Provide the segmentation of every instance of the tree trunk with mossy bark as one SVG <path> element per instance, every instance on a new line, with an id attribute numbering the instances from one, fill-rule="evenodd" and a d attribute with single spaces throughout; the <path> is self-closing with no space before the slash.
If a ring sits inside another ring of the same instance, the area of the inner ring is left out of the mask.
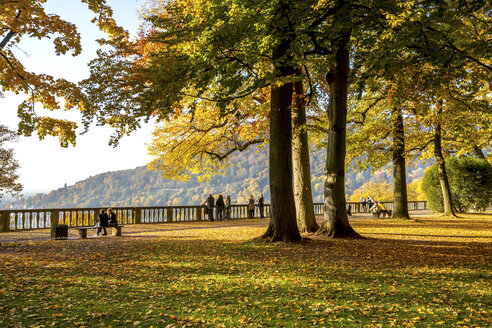
<path id="1" fill-rule="evenodd" d="M 306 128 L 306 113 L 305 108 L 306 104 L 303 85 L 303 80 L 294 82 L 294 104 L 292 113 L 293 131 L 293 154 L 294 180 L 294 195 L 295 201 L 297 221 L 300 231 L 312 233 L 318 231 L 319 227 L 315 218 L 312 194 L 308 134 Z M 300 71 L 295 74 L 300 75 Z"/>
<path id="2" fill-rule="evenodd" d="M 330 101 L 327 109 L 329 121 L 329 127 L 325 176 L 324 199 L 324 222 L 318 233 L 325 234 L 329 237 L 336 238 L 360 238 L 361 236 L 353 229 L 349 223 L 346 209 L 345 192 L 345 172 L 346 138 L 347 100 L 348 90 L 349 58 L 348 44 L 350 36 L 350 32 L 342 32 L 341 37 L 337 40 L 336 49 L 335 60 L 329 72 L 326 77 L 329 87 L 330 97 Z"/>
<path id="3" fill-rule="evenodd" d="M 401 108 L 394 108 L 392 112 L 393 138 L 393 183 L 394 187 L 393 202 L 393 207 L 392 218 L 409 219 L 407 191 L 405 156 L 404 123 Z"/>

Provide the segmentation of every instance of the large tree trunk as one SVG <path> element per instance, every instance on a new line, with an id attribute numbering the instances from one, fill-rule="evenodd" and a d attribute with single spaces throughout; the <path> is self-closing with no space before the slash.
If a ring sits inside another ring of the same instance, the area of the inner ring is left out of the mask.
<path id="1" fill-rule="evenodd" d="M 353 230 L 349 223 L 346 210 L 345 191 L 345 180 L 346 128 L 348 84 L 349 62 L 349 55 L 348 44 L 350 33 L 342 31 L 340 40 L 337 40 L 337 49 L 335 57 L 335 61 L 326 77 L 329 86 L 330 98 L 329 104 L 327 109 L 329 121 L 329 127 L 325 179 L 324 204 L 324 224 L 318 233 L 326 233 L 327 236 L 335 238 L 356 238 L 361 236 Z"/>
<path id="2" fill-rule="evenodd" d="M 394 218 L 409 219 L 407 191 L 405 156 L 404 125 L 401 107 L 393 109 L 392 113 L 393 135 L 393 182 L 394 186 L 393 209 L 392 217 Z"/>
<path id="3" fill-rule="evenodd" d="M 297 226 L 294 199 L 292 175 L 293 177 L 292 158 L 292 121 L 291 111 L 293 91 L 293 82 L 283 83 L 272 83 L 271 92 L 270 126 L 269 157 L 270 179 L 271 207 L 271 216 L 269 226 L 263 237 L 268 238 L 272 241 L 294 242 L 299 241 L 301 237 Z M 287 41 L 282 41 L 273 51 L 273 56 L 278 59 L 285 55 L 289 45 Z M 294 70 L 291 66 L 285 65 L 280 65 L 276 67 L 280 77 L 284 77 L 293 76 Z"/>
<path id="4" fill-rule="evenodd" d="M 435 155 L 438 173 L 438 177 L 440 182 L 443 199 L 444 210 L 444 214 L 448 215 L 455 216 L 449 183 L 447 174 L 446 170 L 444 157 L 442 151 L 442 144 L 441 146 L 442 137 L 440 117 L 438 117 L 437 121 L 435 125 L 434 144 L 434 155 Z M 442 101 L 438 107 L 438 116 L 442 115 Z"/>
<path id="5" fill-rule="evenodd" d="M 299 227 L 302 232 L 316 232 L 319 228 L 315 218 L 312 194 L 309 149 L 308 136 L 306 126 L 305 98 L 302 80 L 294 82 L 294 104 L 292 113 L 293 131 L 293 139 L 292 143 L 293 147 L 294 186 L 294 192 L 297 221 Z"/>

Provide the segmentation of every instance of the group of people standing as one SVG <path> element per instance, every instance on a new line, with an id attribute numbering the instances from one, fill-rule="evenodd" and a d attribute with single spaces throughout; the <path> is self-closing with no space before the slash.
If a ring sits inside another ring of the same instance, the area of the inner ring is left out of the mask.
<path id="1" fill-rule="evenodd" d="M 229 220 L 230 218 L 231 202 L 230 195 L 226 195 L 225 201 L 221 193 L 218 197 L 216 201 L 212 195 L 213 194 L 209 194 L 209 195 L 205 201 L 202 205 L 206 206 L 209 221 L 214 221 L 214 208 L 216 208 L 215 213 L 216 211 L 216 216 L 215 220 L 218 221 Z"/>
<path id="2" fill-rule="evenodd" d="M 248 202 L 248 214 L 249 212 L 248 218 L 252 219 L 254 218 L 255 206 L 255 200 L 253 196 L 254 195 L 251 195 Z M 264 219 L 264 199 L 263 194 L 260 194 L 260 196 L 257 201 L 257 205 L 260 213 L 260 218 Z"/>
<path id="3" fill-rule="evenodd" d="M 363 208 L 363 212 L 365 213 L 369 212 L 372 207 L 373 207 L 376 202 L 374 200 L 371 196 L 368 196 L 366 200 L 362 195 L 360 198 L 360 203 L 361 203 Z"/>
<path id="4" fill-rule="evenodd" d="M 231 219 L 231 200 L 230 195 L 227 195 L 225 199 L 223 197 L 220 193 L 216 201 L 212 194 L 209 194 L 205 201 L 202 205 L 206 206 L 207 213 L 209 221 L 220 221 L 227 220 Z M 248 204 L 248 218 L 254 218 L 255 204 L 255 200 L 251 194 Z M 260 217 L 264 219 L 264 199 L 262 193 L 258 199 L 258 207 L 260 211 Z M 215 220 L 214 217 L 214 207 L 215 209 Z"/>
<path id="5" fill-rule="evenodd" d="M 363 209 L 364 214 L 368 212 L 379 215 L 378 216 L 383 213 L 383 216 L 391 216 L 392 211 L 387 209 L 384 204 L 380 202 L 376 202 L 371 196 L 368 196 L 366 200 L 362 195 L 360 199 Z"/>
<path id="6" fill-rule="evenodd" d="M 104 231 L 102 235 L 107 235 L 107 232 L 106 227 L 110 227 L 117 226 L 118 224 L 116 215 L 112 210 L 111 208 L 107 208 L 107 214 L 105 209 L 101 209 L 99 214 L 98 217 L 98 222 L 96 223 L 97 231 L 96 229 L 96 234 L 98 237 L 102 229 Z"/>

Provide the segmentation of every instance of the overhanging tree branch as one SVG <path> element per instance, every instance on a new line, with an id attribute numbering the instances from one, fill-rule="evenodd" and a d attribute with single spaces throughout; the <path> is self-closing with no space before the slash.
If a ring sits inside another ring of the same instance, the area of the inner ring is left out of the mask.
<path id="1" fill-rule="evenodd" d="M 230 149 L 227 152 L 223 153 L 218 153 L 210 151 L 204 151 L 205 154 L 207 154 L 213 158 L 211 159 L 216 159 L 220 161 L 224 160 L 226 158 L 233 153 L 237 151 L 241 152 L 245 150 L 250 146 L 255 144 L 259 144 L 264 142 L 264 139 L 255 139 L 249 141 L 242 144 L 237 144 L 237 146 Z"/>
<path id="2" fill-rule="evenodd" d="M 32 88 L 31 87 L 27 81 L 16 69 L 12 63 L 5 54 L 4 55 L 2 51 L 0 51 L 0 56 L 1 56 L 6 60 L 9 65 L 24 83 L 31 92 L 31 108 L 34 116 L 37 117 L 34 107 L 34 89 Z"/>
<path id="3" fill-rule="evenodd" d="M 1 51 L 15 34 L 14 30 L 12 29 L 10 29 L 10 30 L 6 36 L 2 41 L 0 44 L 0 49 Z M 21 15 L 22 11 L 20 10 L 19 10 L 14 20 L 14 21 Z"/>

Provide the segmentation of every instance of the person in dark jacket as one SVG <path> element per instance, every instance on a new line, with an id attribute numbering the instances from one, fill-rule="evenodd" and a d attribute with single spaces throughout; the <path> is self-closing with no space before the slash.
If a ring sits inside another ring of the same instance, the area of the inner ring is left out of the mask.
<path id="1" fill-rule="evenodd" d="M 216 220 L 218 221 L 222 221 L 223 219 L 224 208 L 225 206 L 224 200 L 222 195 L 220 194 L 216 202 Z"/>
<path id="2" fill-rule="evenodd" d="M 108 217 L 109 223 L 108 221 L 108 226 L 112 227 L 113 226 L 117 226 L 118 224 L 116 215 L 112 210 L 111 208 L 108 208 Z"/>
<path id="3" fill-rule="evenodd" d="M 263 194 L 260 194 L 260 196 L 257 201 L 258 206 L 260 214 L 260 218 L 264 219 L 264 199 Z"/>
<path id="4" fill-rule="evenodd" d="M 106 227 L 108 227 L 108 217 L 105 210 L 103 209 L 101 209 L 99 214 L 98 217 L 98 227 L 96 233 L 97 237 L 101 231 L 101 228 L 104 232 L 103 235 L 107 235 L 107 232 Z"/>
<path id="5" fill-rule="evenodd" d="M 211 193 L 209 195 L 205 201 L 202 205 L 206 205 L 208 217 L 209 221 L 214 221 L 213 214 L 213 212 L 215 200 Z"/>

